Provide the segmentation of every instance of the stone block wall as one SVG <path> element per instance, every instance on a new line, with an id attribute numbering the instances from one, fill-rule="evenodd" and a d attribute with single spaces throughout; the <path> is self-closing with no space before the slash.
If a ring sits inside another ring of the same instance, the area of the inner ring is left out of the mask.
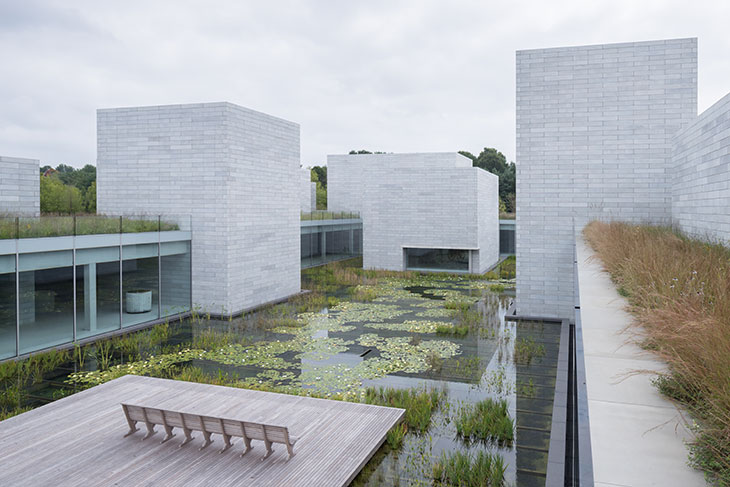
<path id="1" fill-rule="evenodd" d="M 317 184 L 311 182 L 311 172 L 309 168 L 300 168 L 300 182 L 299 186 L 300 210 L 306 213 L 310 212 L 316 209 L 316 193 L 314 193 L 314 201 L 313 198 L 313 187 Z"/>
<path id="2" fill-rule="evenodd" d="M 672 213 L 673 223 L 686 232 L 698 237 L 730 243 L 730 94 L 728 94 L 694 120 L 691 124 L 675 136 L 672 152 Z"/>
<path id="3" fill-rule="evenodd" d="M 0 216 L 9 215 L 39 216 L 40 212 L 40 185 L 39 160 L 31 159 L 0 156 Z"/>
<path id="4" fill-rule="evenodd" d="M 498 261 L 500 256 L 499 213 L 499 177 L 487 171 L 479 170 L 477 174 L 477 187 L 478 243 L 479 249 L 475 254 L 475 258 L 473 262 L 475 271 L 483 274 Z M 496 201 L 496 206 L 492 203 Z"/>
<path id="5" fill-rule="evenodd" d="M 332 211 L 360 211 L 363 222 L 363 266 L 369 269 L 405 270 L 403 247 L 470 249 L 472 254 L 472 271 L 476 272 L 496 263 L 499 255 L 497 177 L 478 168 L 473 168 L 470 160 L 456 153 L 415 153 L 411 154 L 328 155 L 328 208 Z"/>
<path id="6" fill-rule="evenodd" d="M 192 215 L 192 248 L 193 302 L 214 313 L 241 311 L 297 293 L 300 289 L 299 199 L 297 172 L 299 168 L 299 126 L 294 123 L 225 102 L 212 103 L 107 109 L 97 111 L 98 156 L 97 169 L 98 212 L 108 214 Z"/>
<path id="7" fill-rule="evenodd" d="M 657 41 L 518 51 L 516 60 L 517 78 L 516 108 L 517 130 L 517 213 L 516 225 L 517 285 L 517 312 L 524 315 L 570 317 L 573 312 L 573 237 L 589 219 L 618 219 L 626 221 L 668 223 L 671 219 L 671 155 L 673 135 L 696 116 L 697 92 L 697 42 L 692 38 Z"/>

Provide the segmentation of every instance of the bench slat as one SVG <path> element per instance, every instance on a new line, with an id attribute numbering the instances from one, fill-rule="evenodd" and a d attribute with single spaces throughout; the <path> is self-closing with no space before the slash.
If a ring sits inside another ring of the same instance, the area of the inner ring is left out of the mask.
<path id="1" fill-rule="evenodd" d="M 265 424 L 207 416 L 184 412 L 129 404 L 122 404 L 125 414 L 130 421 L 150 423 L 170 427 L 187 428 L 191 430 L 201 431 L 208 434 L 212 433 L 235 437 L 240 437 L 267 442 L 285 444 L 291 457 L 294 453 L 291 447 L 297 442 L 297 437 L 290 436 L 286 426 Z M 130 423 L 130 430 L 134 424 Z"/>

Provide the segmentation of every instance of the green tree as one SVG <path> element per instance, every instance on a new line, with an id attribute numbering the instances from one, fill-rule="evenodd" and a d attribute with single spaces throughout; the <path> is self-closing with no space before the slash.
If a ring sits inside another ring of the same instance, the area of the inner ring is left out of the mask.
<path id="1" fill-rule="evenodd" d="M 79 189 L 73 186 L 65 185 L 59 178 L 51 176 L 52 177 L 40 177 L 40 204 L 42 213 L 46 213 L 69 214 L 82 212 L 84 208 L 82 193 Z"/>
<path id="2" fill-rule="evenodd" d="M 322 187 L 326 189 L 327 187 L 327 166 L 313 166 L 311 169 L 311 175 L 312 173 L 311 181 L 321 183 Z"/>
<path id="3" fill-rule="evenodd" d="M 316 183 L 316 210 L 327 210 L 327 166 L 313 166 L 311 169 L 311 181 Z"/>
<path id="4" fill-rule="evenodd" d="M 75 186 L 84 194 L 96 179 L 96 170 L 95 166 L 88 164 L 81 169 L 76 169 L 70 166 L 61 163 L 56 169 L 58 177 L 64 184 Z"/>
<path id="5" fill-rule="evenodd" d="M 84 208 L 87 213 L 94 214 L 96 213 L 96 181 L 93 181 L 87 189 L 84 194 Z"/>
<path id="6" fill-rule="evenodd" d="M 499 199 L 504 202 L 507 212 L 515 212 L 514 203 L 516 188 L 516 168 L 513 162 L 508 163 L 505 156 L 500 152 L 494 148 L 484 148 L 476 158 L 471 154 L 465 151 L 461 151 L 460 153 L 472 159 L 474 167 L 479 167 L 492 173 L 499 177 Z"/>

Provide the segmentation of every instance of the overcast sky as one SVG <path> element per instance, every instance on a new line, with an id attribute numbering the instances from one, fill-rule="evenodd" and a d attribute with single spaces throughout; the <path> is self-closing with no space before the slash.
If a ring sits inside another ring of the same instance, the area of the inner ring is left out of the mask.
<path id="1" fill-rule="evenodd" d="M 498 1 L 346 1 L 196 1 L 174 0 L 74 1 L 0 0 L 0 155 L 41 159 L 41 164 L 82 166 L 96 161 L 95 108 L 214 101 L 227 101 L 300 123 L 302 165 L 323 164 L 327 155 L 357 149 L 403 152 L 467 150 L 477 154 L 484 146 L 497 147 L 512 161 L 515 154 L 515 51 L 521 49 L 684 37 L 699 37 L 699 111 L 703 111 L 730 90 L 730 1 L 722 0 Z"/>

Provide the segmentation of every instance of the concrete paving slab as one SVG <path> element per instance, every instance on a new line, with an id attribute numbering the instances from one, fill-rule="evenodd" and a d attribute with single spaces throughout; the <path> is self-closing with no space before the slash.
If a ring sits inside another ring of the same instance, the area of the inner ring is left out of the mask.
<path id="1" fill-rule="evenodd" d="M 609 487 L 677 486 L 686 487 L 707 485 L 702 474 L 688 465 L 688 452 L 685 443 L 693 438 L 685 424 L 689 417 L 672 402 L 660 395 L 650 382 L 650 375 L 644 374 L 625 377 L 630 371 L 643 369 L 662 370 L 665 365 L 653 355 L 632 342 L 632 330 L 626 330 L 633 318 L 625 310 L 628 303 L 617 292 L 608 275 L 587 245 L 580 239 L 577 246 L 580 298 L 592 455 L 595 485 Z"/>

